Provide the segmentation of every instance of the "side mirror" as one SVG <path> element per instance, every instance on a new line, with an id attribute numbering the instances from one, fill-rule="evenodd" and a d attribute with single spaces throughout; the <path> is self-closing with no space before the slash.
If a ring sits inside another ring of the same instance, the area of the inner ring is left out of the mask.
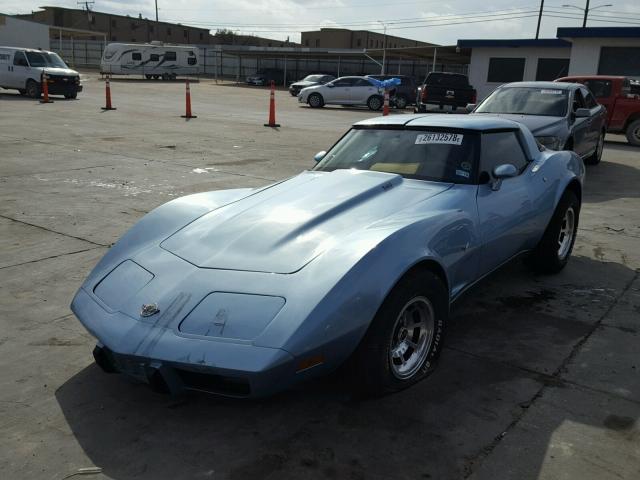
<path id="1" fill-rule="evenodd" d="M 320 162 L 325 156 L 327 152 L 325 151 L 319 151 L 314 157 L 315 162 Z"/>
<path id="2" fill-rule="evenodd" d="M 492 173 L 495 180 L 492 182 L 491 186 L 492 190 L 496 191 L 500 189 L 503 180 L 507 178 L 511 178 L 518 175 L 518 169 L 512 164 L 502 164 L 495 167 Z"/>
<path id="3" fill-rule="evenodd" d="M 578 108 L 574 113 L 575 117 L 578 118 L 586 118 L 590 117 L 591 114 L 590 109 L 586 108 Z"/>
<path id="4" fill-rule="evenodd" d="M 478 105 L 474 103 L 471 103 L 466 105 L 466 109 L 467 113 L 471 113 L 475 108 Z"/>
<path id="5" fill-rule="evenodd" d="M 327 83 L 326 86 L 330 88 L 334 88 L 336 86 L 332 83 Z"/>

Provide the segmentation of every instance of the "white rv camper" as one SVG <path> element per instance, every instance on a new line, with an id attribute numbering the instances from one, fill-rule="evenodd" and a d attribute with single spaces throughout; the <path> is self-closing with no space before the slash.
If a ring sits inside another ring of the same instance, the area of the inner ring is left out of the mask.
<path id="1" fill-rule="evenodd" d="M 193 75 L 199 72 L 199 55 L 197 46 L 172 45 L 159 42 L 152 42 L 148 44 L 135 44 L 111 43 L 105 48 L 101 62 L 101 73 L 124 75 L 142 75 L 149 79 L 173 79 L 178 75 Z"/>

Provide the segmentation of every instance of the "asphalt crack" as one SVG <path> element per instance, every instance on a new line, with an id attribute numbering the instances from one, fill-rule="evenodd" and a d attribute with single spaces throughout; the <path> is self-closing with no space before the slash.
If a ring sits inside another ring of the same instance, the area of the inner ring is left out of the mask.
<path id="1" fill-rule="evenodd" d="M 96 246 L 103 247 L 110 247 L 110 244 L 104 244 L 96 242 L 80 237 L 61 232 L 39 225 L 27 222 L 20 220 L 4 215 L 0 214 L 0 218 L 1 218 L 40 229 L 48 232 L 64 236 L 69 238 L 73 238 Z"/>
<path id="2" fill-rule="evenodd" d="M 53 255 L 33 260 L 31 260 L 15 264 L 0 267 L 0 270 L 36 263 L 43 261 L 62 257 L 64 256 L 76 254 L 98 249 L 101 248 L 107 248 L 103 246 L 94 246 L 89 248 L 88 248 L 70 252 L 60 253 L 62 254 Z"/>

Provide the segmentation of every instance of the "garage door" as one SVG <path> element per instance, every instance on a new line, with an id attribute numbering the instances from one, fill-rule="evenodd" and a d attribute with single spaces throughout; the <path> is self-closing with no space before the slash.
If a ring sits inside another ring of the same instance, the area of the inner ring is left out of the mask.
<path id="1" fill-rule="evenodd" d="M 603 75 L 619 75 L 635 77 L 640 77 L 640 47 L 601 47 L 600 61 L 598 70 L 598 74 Z"/>

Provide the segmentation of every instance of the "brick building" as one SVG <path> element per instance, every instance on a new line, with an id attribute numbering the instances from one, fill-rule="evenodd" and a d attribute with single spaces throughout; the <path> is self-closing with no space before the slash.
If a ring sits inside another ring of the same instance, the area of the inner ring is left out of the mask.
<path id="1" fill-rule="evenodd" d="M 161 22 L 141 17 L 133 17 L 79 9 L 46 6 L 41 9 L 30 14 L 17 15 L 14 17 L 59 27 L 106 33 L 108 41 L 127 42 L 149 42 L 155 40 L 169 43 L 186 44 L 211 44 L 211 37 L 208 29 L 188 26 L 174 23 Z M 51 29 L 52 38 L 56 38 L 56 29 Z M 100 40 L 103 36 L 96 36 L 95 40 Z"/>
<path id="2" fill-rule="evenodd" d="M 301 42 L 303 47 L 318 48 L 369 49 L 383 48 L 385 39 L 385 35 L 381 33 L 364 30 L 352 30 L 340 28 L 322 28 L 319 30 L 313 31 L 301 32 Z M 386 47 L 390 49 L 421 46 L 429 46 L 433 44 L 390 35 L 386 35 Z"/>

